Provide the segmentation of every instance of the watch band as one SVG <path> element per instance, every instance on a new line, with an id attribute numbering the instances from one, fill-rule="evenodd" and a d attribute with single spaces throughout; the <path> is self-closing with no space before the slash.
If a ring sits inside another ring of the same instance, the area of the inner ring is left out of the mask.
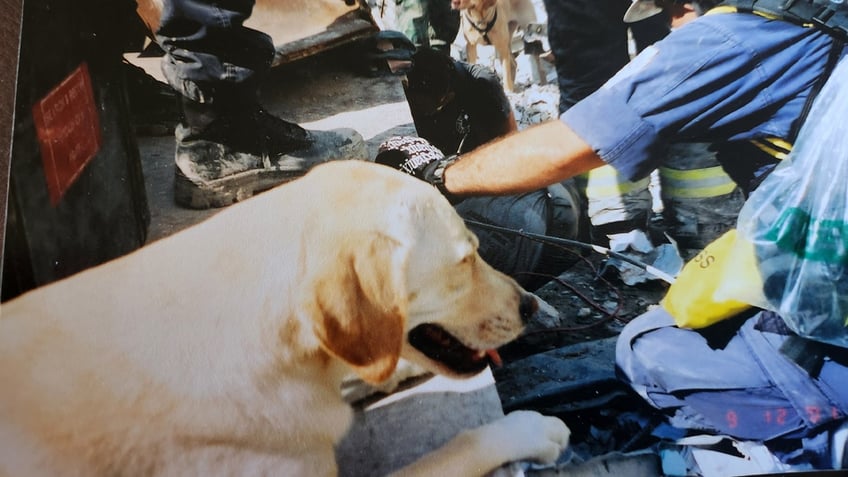
<path id="1" fill-rule="evenodd" d="M 429 179 L 430 183 L 438 189 L 441 193 L 447 197 L 451 197 L 453 195 L 446 189 L 444 176 L 445 170 L 448 166 L 459 160 L 459 155 L 454 154 L 443 159 L 439 160 Z"/>

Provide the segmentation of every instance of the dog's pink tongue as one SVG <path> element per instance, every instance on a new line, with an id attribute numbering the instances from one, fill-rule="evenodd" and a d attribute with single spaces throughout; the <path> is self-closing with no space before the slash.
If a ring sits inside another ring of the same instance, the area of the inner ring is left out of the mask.
<path id="1" fill-rule="evenodd" d="M 486 351 L 486 353 L 490 360 L 495 366 L 500 367 L 503 365 L 502 360 L 497 350 L 495 349 L 491 349 Z"/>

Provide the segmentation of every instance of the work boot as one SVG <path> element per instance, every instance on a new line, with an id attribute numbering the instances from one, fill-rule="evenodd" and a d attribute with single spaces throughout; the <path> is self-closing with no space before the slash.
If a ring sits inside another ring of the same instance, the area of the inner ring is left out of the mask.
<path id="1" fill-rule="evenodd" d="M 181 206 L 198 209 L 226 206 L 303 175 L 313 166 L 330 160 L 367 158 L 366 145 L 361 135 L 352 129 L 340 129 L 329 131 L 306 130 L 296 124 L 285 121 L 270 114 L 257 105 L 229 109 L 183 100 L 184 121 L 176 127 L 176 156 L 175 201 Z"/>

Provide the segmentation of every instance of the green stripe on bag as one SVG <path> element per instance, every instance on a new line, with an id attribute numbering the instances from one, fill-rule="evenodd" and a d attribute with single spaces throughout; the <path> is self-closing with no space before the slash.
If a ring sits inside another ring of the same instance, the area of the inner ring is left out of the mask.
<path id="1" fill-rule="evenodd" d="M 763 238 L 776 244 L 780 249 L 793 254 L 802 259 L 833 264 L 848 264 L 848 224 L 842 220 L 824 219 L 814 219 L 808 212 L 796 207 L 792 207 L 783 211 L 780 216 L 768 230 Z"/>

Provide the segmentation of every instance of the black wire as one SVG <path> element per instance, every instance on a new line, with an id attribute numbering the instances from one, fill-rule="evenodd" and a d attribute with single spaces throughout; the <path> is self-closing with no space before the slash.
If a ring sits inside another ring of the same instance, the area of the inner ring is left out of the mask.
<path id="1" fill-rule="evenodd" d="M 674 283 L 674 277 L 650 265 L 625 255 L 600 246 L 574 240 L 526 232 L 522 230 L 509 228 L 477 221 L 469 219 L 465 219 L 466 224 L 501 232 L 509 233 L 540 242 L 546 244 L 571 246 L 591 250 L 600 254 L 616 258 L 642 269 L 653 276 L 670 284 Z"/>

